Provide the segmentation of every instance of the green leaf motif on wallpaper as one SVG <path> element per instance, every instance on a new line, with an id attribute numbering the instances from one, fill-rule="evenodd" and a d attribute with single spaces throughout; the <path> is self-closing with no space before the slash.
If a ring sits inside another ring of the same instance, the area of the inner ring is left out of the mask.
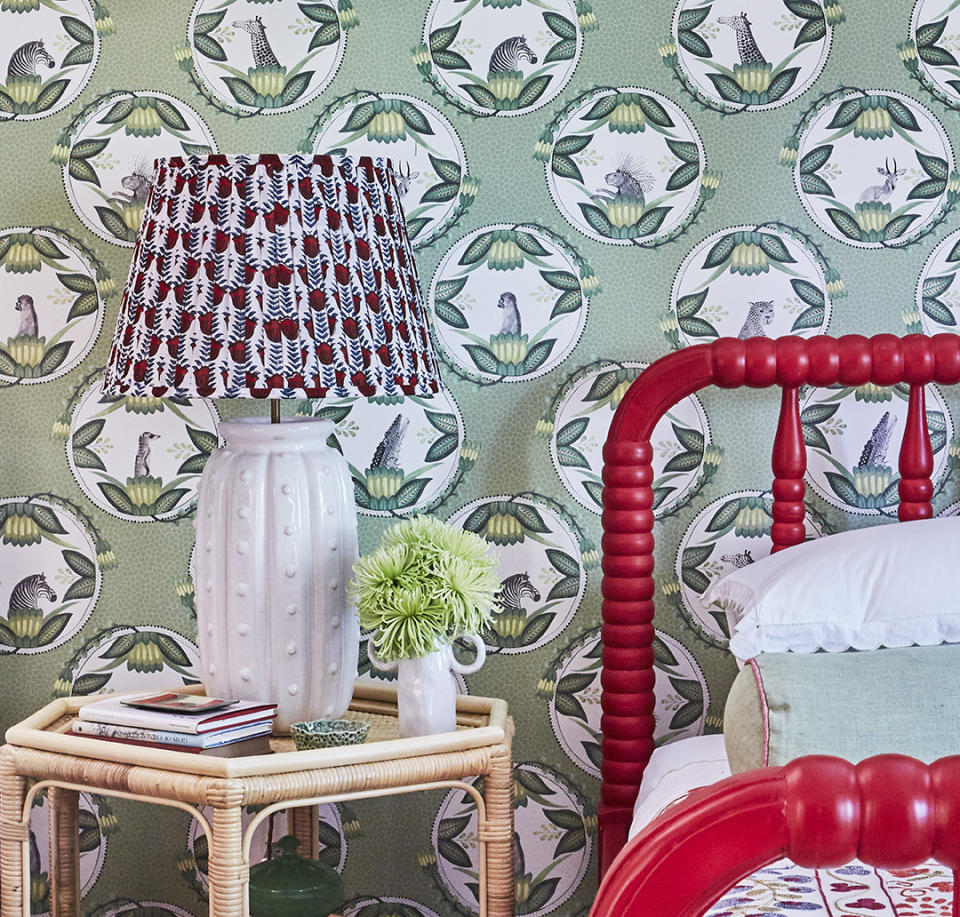
<path id="1" fill-rule="evenodd" d="M 952 309 L 941 297 L 949 290 L 956 278 L 956 272 L 949 274 L 924 278 L 921 287 L 921 301 L 923 313 L 940 326 L 951 327 L 956 325 L 956 318 Z"/>

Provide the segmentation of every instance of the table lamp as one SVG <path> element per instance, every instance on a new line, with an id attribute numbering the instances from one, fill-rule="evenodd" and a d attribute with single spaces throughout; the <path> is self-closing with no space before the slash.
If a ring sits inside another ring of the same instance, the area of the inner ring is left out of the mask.
<path id="1" fill-rule="evenodd" d="M 287 155 L 212 155 L 158 159 L 141 223 L 104 381 L 104 392 L 121 396 L 271 399 L 272 417 L 223 421 L 218 428 L 225 445 L 210 455 L 198 486 L 194 559 L 198 637 L 203 680 L 209 695 L 277 701 L 279 732 L 297 720 L 340 716 L 349 704 L 357 665 L 360 626 L 345 594 L 358 548 L 353 484 L 344 457 L 327 442 L 334 424 L 321 418 L 280 419 L 278 398 L 432 395 L 440 388 L 437 365 L 394 170 L 388 159 Z"/>

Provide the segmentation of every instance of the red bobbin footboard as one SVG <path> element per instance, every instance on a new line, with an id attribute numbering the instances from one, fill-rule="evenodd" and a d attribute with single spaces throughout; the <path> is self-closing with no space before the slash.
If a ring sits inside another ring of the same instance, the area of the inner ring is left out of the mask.
<path id="1" fill-rule="evenodd" d="M 844 865 L 854 859 L 885 869 L 902 868 L 935 859 L 954 870 L 953 914 L 960 914 L 960 889 L 956 871 L 960 865 L 960 756 L 946 757 L 929 765 L 901 755 L 881 755 L 854 765 L 836 757 L 814 756 L 797 759 L 784 766 L 743 773 L 692 794 L 652 823 L 610 864 L 594 903 L 590 917 L 627 917 L 634 914 L 655 917 L 700 917 L 728 888 L 765 865 L 785 856 L 801 867 L 821 868 Z"/>
<path id="2" fill-rule="evenodd" d="M 765 339 L 721 339 L 709 344 L 691 346 L 657 360 L 634 381 L 615 414 L 604 449 L 602 629 L 602 783 L 599 816 L 601 877 L 624 845 L 642 775 L 654 747 L 653 564 L 653 475 L 650 437 L 661 416 L 678 401 L 710 384 L 725 388 L 781 386 L 781 410 L 773 448 L 773 551 L 778 551 L 803 541 L 806 456 L 799 411 L 800 386 L 909 385 L 908 417 L 899 456 L 899 519 L 911 520 L 931 517 L 933 455 L 927 429 L 923 387 L 930 382 L 949 385 L 960 382 L 960 337 L 944 334 L 935 336 L 913 335 L 901 338 L 892 335 Z"/>

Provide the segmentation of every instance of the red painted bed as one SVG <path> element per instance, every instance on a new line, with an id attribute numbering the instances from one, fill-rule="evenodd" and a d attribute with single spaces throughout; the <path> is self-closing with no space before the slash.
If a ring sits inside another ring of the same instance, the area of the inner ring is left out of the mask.
<path id="1" fill-rule="evenodd" d="M 924 386 L 930 382 L 947 385 L 960 383 L 960 336 L 896 335 L 735 340 L 730 338 L 686 348 L 657 360 L 633 383 L 616 412 L 604 447 L 602 629 L 602 783 L 599 816 L 599 864 L 603 884 L 592 914 L 606 915 L 654 912 L 619 908 L 652 882 L 679 868 L 679 856 L 688 856 L 686 878 L 675 886 L 691 894 L 690 901 L 655 917 L 697 916 L 734 881 L 786 852 L 803 858 L 801 865 L 833 865 L 851 859 L 851 850 L 877 857 L 875 865 L 916 863 L 932 855 L 951 868 L 960 866 L 960 759 L 946 759 L 933 769 L 895 755 L 855 768 L 836 759 L 804 758 L 785 768 L 772 768 L 737 776 L 697 795 L 642 833 L 610 869 L 625 843 L 641 778 L 654 747 L 654 626 L 652 447 L 649 439 L 657 422 L 676 402 L 711 384 L 723 388 L 780 386 L 783 394 L 773 449 L 773 552 L 803 542 L 806 457 L 799 410 L 800 386 L 909 385 L 908 413 L 899 459 L 899 520 L 931 518 L 933 456 L 926 424 Z M 770 832 L 746 830 L 732 843 L 720 824 L 734 828 L 741 807 L 760 807 L 771 820 Z M 708 856 L 718 867 L 703 872 L 702 888 L 689 888 Z M 952 820 L 957 827 L 949 835 L 944 825 Z M 954 913 L 960 915 L 955 892 Z"/>

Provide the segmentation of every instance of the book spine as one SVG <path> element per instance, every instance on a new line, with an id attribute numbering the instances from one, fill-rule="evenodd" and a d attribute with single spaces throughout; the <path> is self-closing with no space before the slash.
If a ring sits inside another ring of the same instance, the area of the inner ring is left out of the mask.
<path id="1" fill-rule="evenodd" d="M 119 710 L 104 709 L 90 710 L 86 707 L 81 707 L 78 715 L 81 721 L 93 721 L 116 725 L 195 735 L 198 731 L 199 724 L 196 718 L 172 716 L 152 711 L 141 711 L 131 707 L 125 707 Z"/>
<path id="2" fill-rule="evenodd" d="M 116 738 L 189 747 L 202 747 L 204 740 L 202 736 L 184 733 L 170 732 L 133 726 L 103 723 L 87 720 L 79 720 L 74 722 L 72 729 L 78 734 L 94 735 L 107 738 Z"/>

